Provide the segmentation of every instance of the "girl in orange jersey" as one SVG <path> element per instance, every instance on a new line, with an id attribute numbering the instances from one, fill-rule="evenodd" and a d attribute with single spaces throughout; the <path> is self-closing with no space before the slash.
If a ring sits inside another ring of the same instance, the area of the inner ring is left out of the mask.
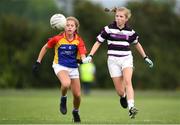
<path id="1" fill-rule="evenodd" d="M 67 107 L 66 105 L 67 99 L 66 93 L 70 87 L 73 95 L 73 104 L 74 108 L 72 112 L 74 122 L 80 122 L 79 109 L 81 98 L 80 99 L 81 93 L 81 89 L 80 84 L 78 67 L 77 60 L 77 55 L 79 54 L 82 60 L 83 59 L 85 58 L 86 50 L 84 43 L 84 42 L 78 34 L 79 22 L 75 17 L 67 17 L 67 22 L 63 33 L 57 35 L 50 38 L 47 42 L 42 48 L 40 52 L 37 60 L 33 67 L 33 69 L 34 73 L 38 72 L 39 67 L 44 56 L 49 48 L 54 48 L 55 52 L 54 59 L 52 67 L 53 67 L 55 73 L 60 81 L 61 85 L 61 96 L 62 94 L 60 101 L 60 112 L 65 115 L 67 112 Z"/>

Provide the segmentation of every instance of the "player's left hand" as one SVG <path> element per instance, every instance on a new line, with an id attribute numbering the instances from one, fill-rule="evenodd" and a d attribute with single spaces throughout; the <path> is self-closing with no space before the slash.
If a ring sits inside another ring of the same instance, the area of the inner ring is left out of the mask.
<path id="1" fill-rule="evenodd" d="M 153 68 L 153 62 L 146 56 L 145 58 L 144 56 L 145 63 L 148 64 L 149 68 Z"/>

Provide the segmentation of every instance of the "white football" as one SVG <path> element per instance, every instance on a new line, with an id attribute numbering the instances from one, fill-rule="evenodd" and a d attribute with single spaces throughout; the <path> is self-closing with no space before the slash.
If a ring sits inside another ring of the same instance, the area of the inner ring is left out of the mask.
<path id="1" fill-rule="evenodd" d="M 54 14 L 50 19 L 50 24 L 53 29 L 57 29 L 61 30 L 64 29 L 64 28 L 66 24 L 66 17 L 62 14 Z"/>

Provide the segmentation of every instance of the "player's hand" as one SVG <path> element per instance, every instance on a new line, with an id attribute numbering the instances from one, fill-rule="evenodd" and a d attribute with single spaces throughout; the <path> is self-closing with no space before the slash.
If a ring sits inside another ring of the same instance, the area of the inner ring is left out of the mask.
<path id="1" fill-rule="evenodd" d="M 153 68 L 153 63 L 147 56 L 143 58 L 145 59 L 144 60 L 147 65 L 148 63 L 149 68 Z"/>
<path id="2" fill-rule="evenodd" d="M 92 55 L 89 55 L 81 61 L 84 63 L 90 63 L 92 60 Z"/>
<path id="3" fill-rule="evenodd" d="M 82 64 L 82 60 L 81 59 L 77 59 L 77 63 L 80 64 Z"/>
<path id="4" fill-rule="evenodd" d="M 37 76 L 39 72 L 40 68 L 40 62 L 38 62 L 36 61 L 32 68 L 33 74 L 35 76 Z"/>

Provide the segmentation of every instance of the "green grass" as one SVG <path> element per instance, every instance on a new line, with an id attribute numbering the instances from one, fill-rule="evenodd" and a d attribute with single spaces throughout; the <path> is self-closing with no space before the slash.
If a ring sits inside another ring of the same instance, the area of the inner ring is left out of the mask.
<path id="1" fill-rule="evenodd" d="M 95 90 L 88 96 L 82 95 L 82 100 L 81 104 L 80 111 L 82 122 L 82 124 L 169 124 L 173 123 L 176 124 L 180 124 L 180 110 L 179 112 L 180 104 L 180 91 L 135 91 L 135 97 L 136 107 L 140 110 L 135 120 L 128 117 L 128 110 L 120 107 L 119 103 L 119 99 L 114 90 L 106 90 L 102 91 Z M 4 90 L 0 89 L 0 124 L 72 124 L 72 117 L 71 113 L 72 109 L 72 96 L 70 90 L 68 93 L 68 111 L 67 115 L 61 115 L 59 112 L 59 98 L 60 94 L 59 90 L 55 89 L 51 90 Z"/>

